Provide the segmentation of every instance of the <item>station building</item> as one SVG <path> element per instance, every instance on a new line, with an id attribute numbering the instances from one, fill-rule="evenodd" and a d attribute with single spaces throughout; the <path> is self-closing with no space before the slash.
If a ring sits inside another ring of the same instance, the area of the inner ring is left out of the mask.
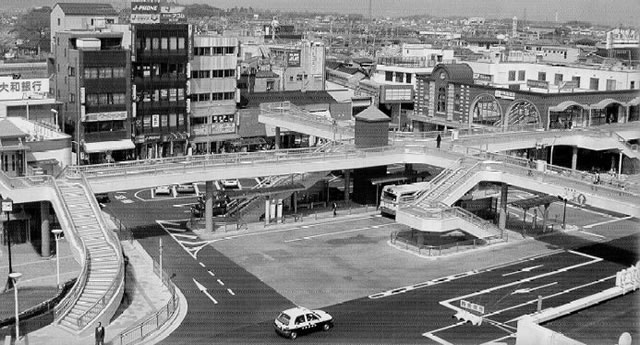
<path id="1" fill-rule="evenodd" d="M 524 69 L 523 83 L 509 85 L 488 82 L 467 63 L 461 64 L 443 64 L 435 67 L 432 74 L 418 77 L 418 85 L 416 99 L 416 111 L 412 118 L 414 128 L 423 131 L 435 129 L 439 126 L 451 128 L 470 128 L 476 126 L 487 126 L 500 127 L 506 130 L 527 128 L 546 130 L 560 128 L 587 127 L 610 123 L 621 123 L 640 120 L 639 104 L 640 96 L 635 88 L 638 82 L 632 83 L 632 79 L 639 75 L 624 74 L 624 80 L 614 79 L 616 84 L 635 87 L 606 90 L 579 87 L 591 81 L 570 80 L 553 84 L 546 80 L 526 80 L 527 73 Z M 519 74 L 517 67 L 510 64 L 505 65 L 512 66 L 514 73 Z M 497 75 L 496 79 L 501 80 L 501 73 L 495 73 L 488 76 Z"/>

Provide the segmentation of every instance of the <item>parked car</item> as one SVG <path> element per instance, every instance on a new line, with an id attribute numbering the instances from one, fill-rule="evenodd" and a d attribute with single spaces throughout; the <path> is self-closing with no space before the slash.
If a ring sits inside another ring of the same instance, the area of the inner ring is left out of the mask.
<path id="1" fill-rule="evenodd" d="M 167 185 L 163 185 L 165 186 L 159 186 L 155 188 L 155 194 L 158 195 L 171 195 L 171 186 Z"/>
<path id="2" fill-rule="evenodd" d="M 236 179 L 228 179 L 226 180 L 221 180 L 220 182 L 221 186 L 225 189 L 238 189 L 240 186 L 239 181 Z"/>
<path id="3" fill-rule="evenodd" d="M 319 330 L 327 331 L 333 327 L 333 317 L 327 313 L 321 310 L 312 310 L 301 307 L 293 307 L 295 308 L 288 309 L 280 313 L 274 322 L 274 330 L 280 335 L 292 339 L 296 339 L 298 335 L 313 332 Z"/>
<path id="4" fill-rule="evenodd" d="M 177 184 L 176 187 L 176 191 L 179 193 L 195 193 L 195 189 L 194 184 L 190 183 L 191 184 Z"/>

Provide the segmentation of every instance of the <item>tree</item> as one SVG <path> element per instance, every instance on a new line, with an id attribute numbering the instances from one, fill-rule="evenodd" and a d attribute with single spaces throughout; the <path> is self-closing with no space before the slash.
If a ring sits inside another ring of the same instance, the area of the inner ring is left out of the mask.
<path id="1" fill-rule="evenodd" d="M 18 38 L 23 40 L 26 42 L 33 42 L 38 48 L 39 52 L 42 51 L 48 52 L 50 49 L 49 40 L 50 42 L 50 18 L 51 8 L 45 6 L 31 9 L 18 20 L 12 31 L 16 33 Z"/>

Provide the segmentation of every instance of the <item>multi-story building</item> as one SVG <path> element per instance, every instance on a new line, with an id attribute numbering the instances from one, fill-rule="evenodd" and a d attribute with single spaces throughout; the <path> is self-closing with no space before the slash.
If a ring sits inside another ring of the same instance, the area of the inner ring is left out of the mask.
<path id="1" fill-rule="evenodd" d="M 132 52 L 133 88 L 135 96 L 132 108 L 135 119 L 134 132 L 137 158 L 154 158 L 187 154 L 190 136 L 189 125 L 190 102 L 189 97 L 189 62 L 192 51 L 191 26 L 186 23 L 168 23 L 132 24 Z"/>
<path id="2" fill-rule="evenodd" d="M 56 42 L 54 46 L 55 66 L 54 92 L 57 100 L 62 103 L 60 126 L 64 132 L 71 135 L 74 142 L 73 149 L 77 156 L 75 162 L 80 163 L 97 163 L 124 160 L 131 157 L 134 146 L 131 137 L 131 90 L 129 86 L 130 74 L 130 51 L 123 48 L 122 44 L 125 34 L 121 32 L 86 31 L 64 31 L 56 33 Z"/>
<path id="3" fill-rule="evenodd" d="M 56 36 L 57 32 L 72 30 L 91 30 L 103 28 L 110 24 L 114 24 L 118 23 L 118 14 L 111 4 L 101 3 L 56 3 L 53 8 L 50 15 L 51 47 L 51 52 L 54 52 L 56 41 Z"/>
<path id="4" fill-rule="evenodd" d="M 240 100 L 237 91 L 237 81 L 238 77 L 237 68 L 237 56 L 238 38 L 203 33 L 193 35 L 193 58 L 191 62 L 191 78 L 190 82 L 191 98 L 191 133 L 190 141 L 194 144 L 196 152 L 220 152 L 223 142 L 239 138 L 237 131 L 236 103 Z"/>
<path id="5" fill-rule="evenodd" d="M 280 76 L 280 85 L 283 91 L 315 91 L 324 90 L 325 86 L 325 57 L 326 53 L 324 44 L 320 42 L 302 41 L 298 43 L 290 45 L 271 45 L 268 47 L 270 52 L 272 71 Z"/>

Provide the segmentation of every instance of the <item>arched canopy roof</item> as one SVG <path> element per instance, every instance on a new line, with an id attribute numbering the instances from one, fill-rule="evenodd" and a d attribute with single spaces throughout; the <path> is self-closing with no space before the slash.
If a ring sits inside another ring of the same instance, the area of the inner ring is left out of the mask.
<path id="1" fill-rule="evenodd" d="M 573 106 L 577 106 L 582 108 L 584 109 L 588 109 L 588 105 L 578 103 L 574 101 L 564 101 L 559 104 L 555 106 L 552 106 L 548 109 L 553 112 L 561 112 Z"/>
<path id="2" fill-rule="evenodd" d="M 446 73 L 449 81 L 458 82 L 469 83 L 473 83 L 473 71 L 468 64 L 463 63 L 461 64 L 439 64 L 435 66 L 431 75 L 431 80 L 435 80 L 435 79 L 440 77 L 441 73 Z"/>

